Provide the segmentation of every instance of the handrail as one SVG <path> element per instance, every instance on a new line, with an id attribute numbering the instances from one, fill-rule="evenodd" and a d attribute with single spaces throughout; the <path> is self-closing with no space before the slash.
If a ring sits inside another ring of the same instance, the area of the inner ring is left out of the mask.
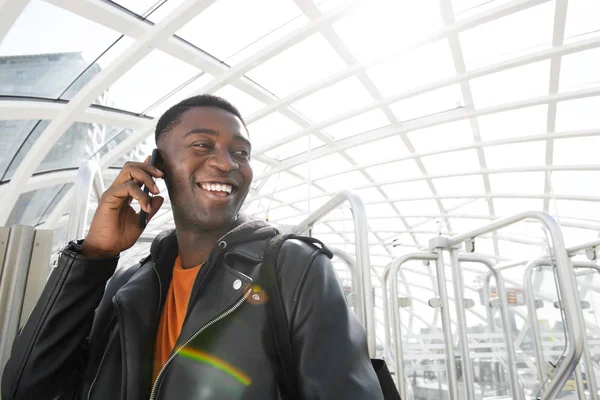
<path id="1" fill-rule="evenodd" d="M 104 191 L 104 186 L 99 165 L 95 160 L 86 160 L 79 168 L 77 176 L 74 185 L 73 197 L 69 217 L 69 222 L 67 234 L 68 240 L 83 238 L 87 222 L 89 202 L 92 188 L 94 188 L 98 200 Z"/>
<path id="2" fill-rule="evenodd" d="M 344 202 L 349 201 L 352 212 L 355 230 L 356 260 L 357 267 L 356 270 L 357 280 L 361 283 L 360 288 L 357 292 L 357 316 L 365 328 L 367 336 L 368 351 L 371 357 L 375 357 L 376 348 L 375 325 L 373 306 L 373 299 L 370 294 L 372 289 L 368 237 L 368 227 L 367 223 L 366 210 L 363 202 L 357 194 L 344 190 L 335 195 L 326 203 L 310 215 L 303 221 L 294 228 L 294 233 L 303 234 L 307 232 L 316 222 L 335 209 Z"/>
<path id="3" fill-rule="evenodd" d="M 553 267 L 553 263 L 551 259 L 547 258 L 539 258 L 528 263 L 524 275 L 524 282 L 523 284 L 526 294 L 525 298 L 527 303 L 528 313 L 528 317 L 532 331 L 536 361 L 538 366 L 538 377 L 541 387 L 546 380 L 546 375 L 543 371 L 545 364 L 540 330 L 537 321 L 537 310 L 534 297 L 534 291 L 531 278 L 535 269 L 545 267 Z M 587 372 L 587 381 L 592 400 L 598 400 L 597 385 L 593 364 L 589 352 L 589 348 L 584 321 L 582 320 L 581 328 L 584 333 L 583 338 L 583 356 Z M 573 269 L 585 268 L 588 269 L 593 269 L 600 273 L 600 266 L 592 262 L 586 261 L 572 261 Z M 576 373 L 576 379 L 580 398 L 585 398 L 583 380 L 578 367 Z M 579 250 L 589 248 L 589 246 L 579 248 Z"/>
<path id="4" fill-rule="evenodd" d="M 394 342 L 397 383 L 401 397 L 406 395 L 406 389 L 404 379 L 404 364 L 402 344 L 401 324 L 397 312 L 399 307 L 398 300 L 398 289 L 397 276 L 400 269 L 405 263 L 411 260 L 437 261 L 440 255 L 433 253 L 414 252 L 406 254 L 396 259 L 384 270 L 382 287 L 383 291 L 385 330 L 385 341 L 386 347 L 392 347 L 389 329 L 389 319 L 391 315 L 395 338 Z M 477 262 L 486 266 L 497 279 L 499 291 L 498 296 L 502 306 L 501 311 L 502 315 L 504 335 L 506 344 L 507 359 L 509 366 L 510 380 L 509 382 L 513 398 L 522 399 L 523 392 L 519 390 L 514 343 L 510 334 L 510 318 L 508 312 L 508 305 L 502 277 L 499 272 L 494 270 L 494 263 L 485 257 L 462 253 L 457 255 L 458 261 L 465 262 Z M 390 277 L 392 277 L 392 283 L 391 296 L 392 308 L 390 313 L 388 302 L 387 286 Z M 466 351 L 463 355 L 463 359 L 468 356 L 468 347 L 464 347 Z M 459 295 L 455 292 L 455 300 Z M 447 365 L 454 365 L 453 361 Z M 465 327 L 462 331 L 467 332 Z M 449 383 L 449 388 L 453 384 Z"/>
<path id="5" fill-rule="evenodd" d="M 404 378 L 404 368 L 402 343 L 401 332 L 401 325 L 397 311 L 399 307 L 398 300 L 398 290 L 397 279 L 392 279 L 392 311 L 391 313 L 395 336 L 395 362 L 396 366 L 395 370 L 399 392 L 402 399 L 406 399 L 406 388 Z M 410 260 L 425 260 L 434 261 L 438 259 L 438 254 L 420 253 L 409 253 L 393 261 L 390 267 L 384 271 L 382 284 L 384 304 L 385 338 L 386 342 L 386 346 L 391 345 L 389 330 L 389 313 L 387 299 L 387 281 L 391 271 L 391 276 L 396 277 L 398 269 L 406 262 Z"/>
<path id="6" fill-rule="evenodd" d="M 555 254 L 558 285 L 565 310 L 564 316 L 567 335 L 566 339 L 567 345 L 564 360 L 558 364 L 555 375 L 556 378 L 551 381 L 548 394 L 544 399 L 554 399 L 576 366 L 583 350 L 583 336 L 582 327 L 583 316 L 580 308 L 579 295 L 577 290 L 576 279 L 570 264 L 561 230 L 557 222 L 548 213 L 537 211 L 529 211 L 499 219 L 487 225 L 471 231 L 449 237 L 447 245 L 452 246 L 475 237 L 504 227 L 526 219 L 537 219 L 545 226 L 552 239 Z"/>
<path id="7" fill-rule="evenodd" d="M 508 304 L 506 291 L 503 278 L 500 272 L 494 268 L 494 263 L 490 260 L 484 257 L 470 254 L 460 254 L 457 261 L 466 262 L 472 262 L 479 263 L 487 267 L 494 276 L 496 281 L 498 299 L 500 303 L 500 311 L 502 320 L 504 339 L 506 346 L 507 358 L 509 377 L 509 383 L 513 399 L 523 400 L 524 391 L 520 389 L 519 379 L 517 371 L 516 354 L 514 343 L 510 330 L 511 325 L 510 316 L 508 310 Z M 493 321 L 488 319 L 488 325 L 491 321 L 491 329 L 494 329 Z"/>

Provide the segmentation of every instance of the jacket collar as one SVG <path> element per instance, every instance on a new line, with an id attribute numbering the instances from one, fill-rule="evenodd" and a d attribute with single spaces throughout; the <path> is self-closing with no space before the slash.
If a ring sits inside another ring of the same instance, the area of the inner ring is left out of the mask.
<path id="1" fill-rule="evenodd" d="M 263 220 L 259 220 L 244 214 L 238 214 L 229 232 L 219 239 L 218 243 L 228 251 L 233 251 L 238 254 L 254 260 L 262 259 L 261 253 L 263 249 L 260 243 L 264 243 L 264 239 L 272 237 L 279 233 L 277 229 L 267 222 Z M 178 249 L 175 229 L 161 232 L 154 240 L 151 246 L 151 256 L 155 263 L 159 265 L 172 265 L 177 255 Z M 163 276 L 170 281 L 172 273 L 168 273 L 168 276 Z M 163 274 L 161 271 L 161 279 Z"/>

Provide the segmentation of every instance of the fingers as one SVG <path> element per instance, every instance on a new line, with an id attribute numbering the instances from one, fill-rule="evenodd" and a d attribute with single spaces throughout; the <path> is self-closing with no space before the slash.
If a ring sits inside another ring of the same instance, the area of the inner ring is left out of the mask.
<path id="1" fill-rule="evenodd" d="M 121 171 L 113 183 L 112 187 L 132 181 L 133 181 L 139 186 L 144 185 L 154 194 L 158 194 L 159 190 L 154 181 L 153 182 L 153 177 L 158 178 L 163 176 L 163 173 L 157 168 L 146 163 L 130 162 L 126 162 Z"/>
<path id="2" fill-rule="evenodd" d="M 130 202 L 130 198 L 137 200 L 143 210 L 150 214 L 152 211 L 152 197 L 145 193 L 135 181 L 130 181 L 120 185 L 112 187 L 108 190 L 107 190 L 103 196 L 107 196 L 106 201 L 119 207 Z"/>
<path id="3" fill-rule="evenodd" d="M 151 198 L 151 208 L 152 212 L 148 213 L 146 221 L 150 221 L 159 210 L 164 202 L 164 198 L 161 196 L 155 196 Z"/>

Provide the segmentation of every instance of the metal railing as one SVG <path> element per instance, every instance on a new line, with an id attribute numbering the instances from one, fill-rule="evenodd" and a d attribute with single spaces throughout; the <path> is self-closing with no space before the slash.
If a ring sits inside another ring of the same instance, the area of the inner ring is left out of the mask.
<path id="1" fill-rule="evenodd" d="M 452 268 L 454 277 L 455 289 L 455 304 L 457 304 L 457 315 L 462 313 L 464 317 L 457 320 L 458 331 L 461 336 L 462 348 L 461 356 L 463 360 L 467 359 L 470 361 L 467 333 L 464 299 L 461 306 L 462 310 L 458 311 L 458 298 L 462 298 L 464 287 L 461 280 L 456 279 L 456 275 L 461 273 L 459 262 L 465 262 L 480 263 L 487 267 L 496 278 L 501 306 L 504 337 L 506 345 L 507 359 L 510 378 L 509 382 L 512 395 L 516 399 L 523 399 L 523 393 L 518 382 L 518 377 L 516 369 L 516 358 L 513 340 L 510 331 L 510 322 L 508 312 L 508 305 L 504 288 L 504 283 L 500 273 L 494 270 L 494 263 L 483 256 L 453 252 Z M 384 270 L 382 287 L 384 300 L 385 338 L 386 347 L 392 348 L 390 336 L 390 313 L 387 288 L 390 276 L 392 280 L 391 287 L 391 316 L 392 322 L 391 327 L 394 334 L 394 353 L 397 382 L 401 397 L 406 397 L 403 349 L 400 319 L 398 313 L 399 308 L 397 275 L 401 267 L 410 260 L 439 261 L 439 254 L 433 253 L 416 252 L 407 254 L 395 260 Z M 445 343 L 448 369 L 455 368 L 453 350 L 448 357 L 447 343 Z M 449 389 L 452 393 L 452 386 L 456 384 L 451 381 L 449 373 Z M 463 363 L 465 370 L 472 367 L 470 362 Z M 465 374 L 465 381 L 469 379 L 473 380 L 472 375 Z M 451 330 L 448 326 L 444 331 L 444 337 Z M 474 388 L 471 383 L 472 397 L 474 397 Z M 445 306 L 442 299 L 442 308 Z M 488 316 L 488 325 L 491 320 Z M 438 277 L 438 282 L 442 281 Z M 454 346 L 450 341 L 450 346 Z"/>
<path id="2" fill-rule="evenodd" d="M 537 308 L 532 280 L 532 276 L 535 270 L 545 267 L 553 267 L 553 261 L 549 258 L 542 258 L 531 261 L 527 266 L 524 275 L 523 286 L 526 294 L 525 298 L 527 304 L 529 324 L 532 331 L 534 348 L 538 374 L 541 389 L 543 394 L 543 384 L 548 378 L 542 344 L 542 339 L 538 323 Z M 585 323 L 582 318 L 581 325 L 581 329 L 583 333 L 583 356 L 587 373 L 587 383 L 592 400 L 598 400 L 597 386 L 593 363 L 590 355 L 586 332 Z M 575 377 L 579 399 L 586 399 L 585 388 L 582 375 L 578 365 L 575 370 Z M 593 269 L 600 273 L 600 266 L 593 262 L 589 261 L 572 261 L 573 269 Z M 557 305 L 562 309 L 562 301 Z M 587 248 L 590 246 L 586 246 L 576 250 Z"/>
<path id="3" fill-rule="evenodd" d="M 98 200 L 104 191 L 104 186 L 99 165 L 95 160 L 86 160 L 80 167 L 74 185 L 72 201 L 69 217 L 69 222 L 67 234 L 67 240 L 78 239 L 83 238 L 87 224 L 87 219 L 91 192 L 93 187 Z"/>
<path id="4" fill-rule="evenodd" d="M 554 399 L 576 366 L 584 348 L 583 317 L 581 312 L 576 280 L 558 223 L 547 213 L 534 211 L 530 211 L 494 221 L 477 229 L 464 233 L 448 237 L 439 236 L 432 239 L 428 247 L 431 253 L 411 253 L 394 261 L 384 273 L 384 318 L 389 322 L 391 316 L 394 335 L 398 387 L 402 394 L 406 392 L 403 373 L 401 329 L 398 313 L 398 295 L 397 272 L 401 265 L 410 259 L 416 259 L 436 261 L 439 301 L 444 339 L 449 395 L 451 400 L 458 399 L 456 369 L 447 290 L 443 252 L 447 251 L 450 255 L 450 262 L 452 269 L 457 319 L 457 331 L 460 339 L 464 378 L 467 399 L 475 399 L 472 363 L 469 354 L 464 297 L 462 295 L 464 288 L 461 269 L 459 265 L 462 255 L 457 252 L 461 243 L 471 241 L 475 238 L 527 219 L 535 219 L 542 223 L 548 232 L 552 241 L 557 274 L 558 288 L 565 311 L 564 316 L 566 331 L 566 346 L 564 358 L 560 361 L 543 399 Z M 495 267 L 487 260 L 471 255 L 465 256 L 463 261 L 482 262 L 496 278 L 506 344 L 506 348 L 511 391 L 514 398 L 522 399 L 524 394 L 519 384 L 516 368 L 516 355 L 510 331 L 506 331 L 510 325 L 505 291 L 500 270 L 527 263 L 526 261 Z M 387 280 L 392 277 L 392 292 L 391 296 L 392 310 L 390 315 L 387 291 Z M 391 344 L 389 328 L 386 328 L 386 346 Z M 493 319 L 488 308 L 488 322 L 493 330 Z M 487 292 L 489 296 L 489 276 L 486 280 Z M 592 242 L 578 250 L 592 246 Z M 577 250 L 572 247 L 571 252 Z"/>
<path id="5" fill-rule="evenodd" d="M 294 233 L 299 234 L 306 234 L 312 227 L 315 223 L 347 201 L 350 205 L 353 217 L 354 225 L 356 252 L 356 266 L 355 270 L 356 280 L 361 284 L 357 287 L 356 296 L 356 314 L 365 329 L 367 336 L 368 348 L 371 358 L 375 357 L 376 345 L 374 312 L 373 307 L 373 299 L 370 295 L 372 289 L 370 260 L 369 255 L 368 232 L 367 220 L 365 206 L 359 196 L 349 191 L 342 191 L 334 196 L 326 203 L 310 215 L 293 229 Z"/>

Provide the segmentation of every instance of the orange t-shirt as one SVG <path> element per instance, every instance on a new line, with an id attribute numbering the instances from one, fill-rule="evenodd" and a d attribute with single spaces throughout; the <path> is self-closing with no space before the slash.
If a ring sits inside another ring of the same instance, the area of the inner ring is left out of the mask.
<path id="1" fill-rule="evenodd" d="M 182 267 L 181 260 L 178 254 L 174 264 L 172 279 L 163 308 L 157 332 L 154 357 L 153 382 L 162 368 L 170 356 L 180 334 L 185 317 L 192 288 L 197 274 L 202 264 L 192 268 L 186 269 Z"/>

